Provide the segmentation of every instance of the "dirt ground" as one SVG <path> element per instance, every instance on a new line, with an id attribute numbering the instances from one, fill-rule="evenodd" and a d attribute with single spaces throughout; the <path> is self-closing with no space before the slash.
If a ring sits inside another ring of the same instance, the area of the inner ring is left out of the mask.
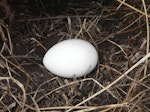
<path id="1" fill-rule="evenodd" d="M 150 1 L 146 0 L 90 0 L 29 0 L 1 0 L 0 3 L 0 112 L 150 112 L 150 62 L 149 43 L 150 31 L 149 27 L 150 11 Z M 51 73 L 43 66 L 42 61 L 43 57 L 47 50 L 60 41 L 73 38 L 78 38 L 86 40 L 93 44 L 97 50 L 99 57 L 99 61 L 97 67 L 91 73 L 84 77 L 76 79 L 67 79 L 59 77 Z"/>

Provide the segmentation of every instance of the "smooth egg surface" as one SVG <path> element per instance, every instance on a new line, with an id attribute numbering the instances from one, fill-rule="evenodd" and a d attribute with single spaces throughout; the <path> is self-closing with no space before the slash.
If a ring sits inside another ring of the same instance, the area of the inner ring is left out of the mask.
<path id="1" fill-rule="evenodd" d="M 78 39 L 68 39 L 70 40 L 65 40 L 60 42 L 56 44 L 47 51 L 43 59 L 43 63 L 46 68 L 51 72 L 56 75 L 61 76 L 59 77 L 70 78 L 76 78 L 81 77 L 88 74 L 89 73 L 96 67 L 98 60 L 98 54 L 96 50 L 93 45 L 88 42 L 84 40 Z"/>

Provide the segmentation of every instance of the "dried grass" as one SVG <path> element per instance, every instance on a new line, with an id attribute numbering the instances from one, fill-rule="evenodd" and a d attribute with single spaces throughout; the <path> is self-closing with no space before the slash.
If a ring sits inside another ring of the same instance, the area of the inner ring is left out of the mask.
<path id="1" fill-rule="evenodd" d="M 75 9 L 76 15 L 66 16 L 61 16 L 42 18 L 44 17 L 34 18 L 31 14 L 32 19 L 27 18 L 27 22 L 21 19 L 17 22 L 26 23 L 26 28 L 24 32 L 17 32 L 14 28 L 12 33 L 10 33 L 10 29 L 5 25 L 3 21 L 0 21 L 0 34 L 1 38 L 0 64 L 0 108 L 1 112 L 28 112 L 32 111 L 41 112 L 86 112 L 150 112 L 150 63 L 149 59 L 150 55 L 149 48 L 149 19 L 150 17 L 149 12 L 150 2 L 143 0 L 134 1 L 124 0 L 116 0 L 113 4 L 101 7 L 99 4 L 93 7 L 89 7 L 85 15 L 80 14 L 84 9 Z M 49 47 L 60 41 L 69 38 L 80 38 L 91 42 L 96 48 L 99 54 L 99 61 L 95 70 L 91 73 L 83 78 L 75 79 L 66 79 L 57 77 L 46 70 L 42 63 L 42 57 Z"/>

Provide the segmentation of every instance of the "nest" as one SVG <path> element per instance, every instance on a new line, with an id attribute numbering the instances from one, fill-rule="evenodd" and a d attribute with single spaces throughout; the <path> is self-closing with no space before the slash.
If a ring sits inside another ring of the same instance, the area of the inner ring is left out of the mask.
<path id="1" fill-rule="evenodd" d="M 150 9 L 150 2 L 145 0 L 116 0 L 107 2 L 105 1 L 97 1 L 79 2 L 71 1 L 66 2 L 38 0 L 32 1 L 27 0 L 20 2 L 16 0 L 12 1 L 1 1 L 0 8 L 2 11 L 0 14 L 0 90 L 0 108 L 1 112 L 35 112 L 65 112 L 127 112 L 150 112 L 150 63 L 149 59 L 150 55 L 149 50 L 149 45 L 150 31 L 149 27 Z M 51 47 L 62 40 L 76 38 L 87 40 L 95 46 L 99 55 L 99 61 L 97 66 L 93 72 L 82 78 L 74 79 L 67 79 L 59 77 L 51 73 L 43 66 L 42 61 L 44 54 Z"/>

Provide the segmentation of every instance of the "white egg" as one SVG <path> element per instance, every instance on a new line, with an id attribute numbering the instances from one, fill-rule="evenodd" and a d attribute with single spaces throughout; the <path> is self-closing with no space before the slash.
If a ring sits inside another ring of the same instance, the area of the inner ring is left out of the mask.
<path id="1" fill-rule="evenodd" d="M 46 68 L 51 72 L 56 75 L 61 76 L 59 77 L 70 78 L 76 78 L 81 77 L 88 74 L 89 73 L 96 67 L 98 60 L 98 55 L 96 49 L 89 42 L 79 39 L 68 39 L 70 40 L 65 40 L 58 43 L 49 49 L 46 53 L 43 59 L 43 63 Z"/>

